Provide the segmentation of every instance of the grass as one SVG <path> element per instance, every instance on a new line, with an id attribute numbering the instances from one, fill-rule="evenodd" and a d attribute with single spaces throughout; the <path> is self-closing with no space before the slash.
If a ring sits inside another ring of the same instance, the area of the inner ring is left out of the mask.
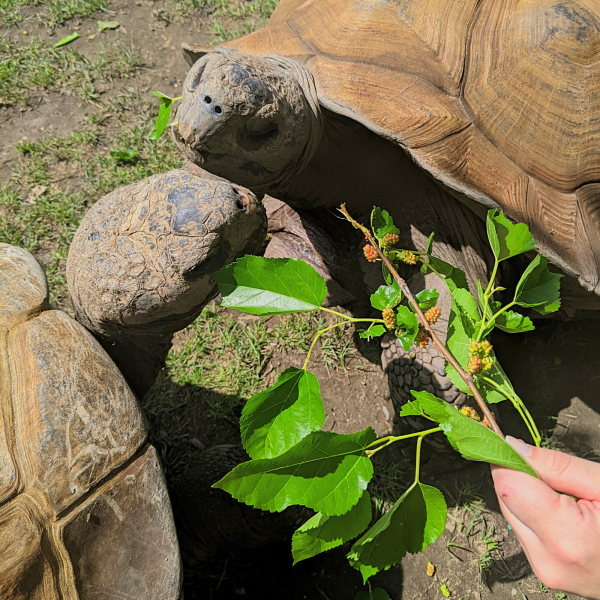
<path id="1" fill-rule="evenodd" d="M 24 139 L 17 145 L 21 158 L 13 168 L 10 183 L 0 188 L 0 240 L 24 247 L 36 255 L 47 271 L 51 292 L 51 301 L 55 304 L 64 305 L 67 295 L 65 280 L 65 267 L 69 244 L 76 229 L 87 208 L 102 196 L 128 183 L 181 166 L 183 162 L 174 143 L 166 136 L 158 143 L 148 139 L 157 111 L 153 97 L 130 90 L 125 90 L 108 99 L 106 107 L 83 118 L 79 129 L 63 137 L 48 137 L 36 144 Z M 140 66 L 134 55 L 116 51 L 106 57 L 112 66 L 109 71 L 113 77 Z M 110 151 L 138 151 L 139 155 L 131 161 L 121 161 L 111 157 Z M 37 198 L 32 198 L 32 192 L 44 190 Z"/>
<path id="2" fill-rule="evenodd" d="M 155 2 L 156 7 L 153 11 L 154 18 L 165 23 L 180 23 L 188 21 L 203 14 L 203 19 L 211 16 L 210 30 L 215 36 L 217 42 L 223 43 L 237 38 L 252 32 L 265 25 L 277 6 L 277 0 L 222 0 L 182 0 L 174 4 L 162 1 Z"/>
<path id="3" fill-rule="evenodd" d="M 99 10 L 105 10 L 111 0 L 0 0 L 0 25 L 8 26 L 20 23 L 24 21 L 23 8 L 30 7 L 41 7 L 41 12 L 31 14 L 39 23 L 52 27 L 59 25 L 74 17 L 81 16 L 88 16 Z"/>
<path id="4" fill-rule="evenodd" d="M 448 492 L 454 506 L 448 514 L 455 527 L 447 542 L 447 549 L 453 556 L 458 557 L 452 549 L 457 548 L 475 553 L 477 566 L 481 581 L 487 585 L 487 578 L 491 570 L 495 568 L 500 557 L 499 546 L 494 523 L 488 523 L 489 517 L 489 511 L 486 507 L 481 491 L 483 485 L 482 481 L 475 484 L 468 479 L 460 480 L 456 477 L 453 492 Z"/>
<path id="5" fill-rule="evenodd" d="M 56 49 L 39 38 L 33 37 L 25 44 L 5 39 L 0 39 L 0 104 L 25 106 L 32 101 L 33 97 L 43 91 L 63 92 L 80 98 L 88 102 L 99 99 L 95 82 L 109 83 L 118 79 L 132 77 L 143 65 L 140 54 L 119 44 L 104 49 L 101 56 L 92 62 L 72 48 L 62 48 Z"/>

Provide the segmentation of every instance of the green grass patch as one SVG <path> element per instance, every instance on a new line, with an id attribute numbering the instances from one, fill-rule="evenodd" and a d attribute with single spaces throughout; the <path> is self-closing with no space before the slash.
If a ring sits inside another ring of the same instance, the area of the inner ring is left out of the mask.
<path id="1" fill-rule="evenodd" d="M 136 92 L 126 91 L 111 98 L 105 110 L 85 116 L 80 129 L 64 137 L 50 137 L 39 143 L 23 140 L 17 147 L 22 156 L 13 169 L 9 185 L 0 188 L 0 241 L 27 248 L 40 260 L 47 272 L 53 304 L 64 306 L 67 296 L 65 273 L 66 259 L 73 234 L 88 208 L 101 197 L 124 185 L 151 175 L 182 166 L 183 162 L 173 141 L 166 136 L 158 143 L 147 139 L 152 130 L 157 108 L 151 98 L 139 96 Z M 133 160 L 121 160 L 110 156 L 111 151 L 140 152 Z"/>
<path id="2" fill-rule="evenodd" d="M 72 18 L 78 16 L 88 16 L 92 14 L 96 11 L 106 9 L 111 0 L 0 0 L 0 25 L 11 25 L 19 23 L 23 21 L 23 13 L 22 9 L 25 7 L 41 7 L 40 12 L 36 15 L 39 21 L 50 26 L 54 26 L 59 25 Z"/>
<path id="3" fill-rule="evenodd" d="M 97 81 L 108 83 L 118 79 L 132 77 L 144 64 L 139 54 L 119 44 L 104 49 L 103 54 L 94 61 L 89 61 L 77 51 L 66 47 L 57 49 L 37 38 L 32 38 L 26 43 L 19 43 L 6 39 L 0 39 L 0 104 L 9 104 L 26 105 L 36 93 L 43 91 L 68 92 L 86 101 L 97 99 L 98 95 L 95 85 Z"/>

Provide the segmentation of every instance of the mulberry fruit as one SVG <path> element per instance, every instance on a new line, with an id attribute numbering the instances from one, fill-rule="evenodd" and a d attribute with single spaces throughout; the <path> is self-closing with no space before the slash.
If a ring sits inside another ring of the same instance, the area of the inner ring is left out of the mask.
<path id="1" fill-rule="evenodd" d="M 394 329 L 396 324 L 396 319 L 395 318 L 394 311 L 393 310 L 388 308 L 389 309 L 384 309 L 382 312 L 382 316 L 386 326 L 389 329 Z"/>
<path id="2" fill-rule="evenodd" d="M 441 313 L 441 310 L 436 306 L 431 308 L 424 315 L 426 319 L 431 325 L 435 324 L 439 317 Z"/>
<path id="3" fill-rule="evenodd" d="M 474 408 L 473 408 L 469 406 L 465 406 L 460 409 L 461 414 L 462 414 L 478 422 L 482 421 L 481 420 L 479 415 Z"/>
<path id="4" fill-rule="evenodd" d="M 479 373 L 482 369 L 482 359 L 477 356 L 471 356 L 467 364 L 466 372 L 470 374 L 474 374 Z"/>
<path id="5" fill-rule="evenodd" d="M 384 235 L 382 239 L 382 241 L 383 245 L 389 248 L 389 247 L 393 246 L 399 242 L 399 235 L 394 233 L 389 233 L 385 235 Z"/>
<path id="6" fill-rule="evenodd" d="M 363 249 L 364 254 L 366 259 L 370 262 L 376 262 L 378 257 L 377 251 L 376 250 L 371 244 L 367 244 Z"/>
<path id="7" fill-rule="evenodd" d="M 417 257 L 414 253 L 409 251 L 405 251 L 401 257 L 400 256 L 401 260 L 407 264 L 411 265 L 415 265 L 417 262 Z"/>
<path id="8" fill-rule="evenodd" d="M 426 332 L 423 330 L 419 330 L 418 335 L 417 333 L 416 345 L 421 349 L 422 349 L 426 348 L 428 344 L 430 339 Z"/>

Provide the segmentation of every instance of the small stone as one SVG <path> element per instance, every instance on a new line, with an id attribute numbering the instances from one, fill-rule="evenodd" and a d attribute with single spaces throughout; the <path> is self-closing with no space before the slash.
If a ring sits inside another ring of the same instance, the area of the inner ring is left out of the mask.
<path id="1" fill-rule="evenodd" d="M 190 443 L 197 448 L 201 450 L 205 450 L 206 448 L 204 443 L 202 442 L 197 438 L 192 438 L 191 440 L 190 438 Z"/>
<path id="2" fill-rule="evenodd" d="M 427 352 L 423 352 L 422 354 L 421 352 L 421 358 L 422 362 L 426 364 L 430 364 L 432 360 L 431 354 Z"/>
<path id="3" fill-rule="evenodd" d="M 389 349 L 385 350 L 385 354 L 387 358 L 392 359 L 393 355 L 392 351 L 388 348 Z"/>
<path id="4" fill-rule="evenodd" d="M 436 367 L 435 371 L 436 371 L 437 375 L 438 373 L 441 377 L 445 377 L 446 375 L 446 373 L 445 368 L 441 367 Z"/>
<path id="5" fill-rule="evenodd" d="M 434 386 L 438 389 L 443 391 L 448 390 L 452 386 L 452 382 L 448 377 L 442 376 L 437 372 L 432 375 L 432 381 Z"/>
<path id="6" fill-rule="evenodd" d="M 401 372 L 401 368 L 399 364 L 397 363 L 394 367 L 394 371 L 398 376 Z"/>
<path id="7" fill-rule="evenodd" d="M 512 588 L 511 593 L 512 596 L 516 596 L 517 594 L 518 593 L 516 588 Z"/>
<path id="8" fill-rule="evenodd" d="M 389 398 L 391 397 L 389 388 L 386 388 L 384 392 L 384 398 L 387 400 L 391 399 Z"/>
<path id="9" fill-rule="evenodd" d="M 397 385 L 400 389 L 401 388 L 405 385 L 405 380 L 403 376 L 402 375 L 398 375 L 397 378 Z"/>
<path id="10" fill-rule="evenodd" d="M 419 370 L 414 366 L 410 368 L 410 373 L 413 378 L 414 378 L 418 377 L 419 373 Z"/>
<path id="11" fill-rule="evenodd" d="M 404 377 L 404 381 L 406 386 L 411 386 L 413 381 L 413 379 L 411 375 L 410 374 L 406 374 Z"/>
<path id="12" fill-rule="evenodd" d="M 381 347 L 384 349 L 388 349 L 390 346 L 390 341 L 388 336 L 386 335 L 384 335 L 381 341 Z"/>
<path id="13" fill-rule="evenodd" d="M 382 410 L 384 418 L 387 421 L 389 421 L 390 416 L 388 408 L 386 406 L 382 406 Z"/>
<path id="14" fill-rule="evenodd" d="M 425 385 L 423 389 L 429 393 L 433 395 L 436 395 L 436 391 L 434 387 L 431 385 Z"/>

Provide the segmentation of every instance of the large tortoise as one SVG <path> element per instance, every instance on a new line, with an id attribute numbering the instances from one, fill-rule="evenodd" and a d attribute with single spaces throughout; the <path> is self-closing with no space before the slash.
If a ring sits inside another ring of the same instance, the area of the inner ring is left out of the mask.
<path id="1" fill-rule="evenodd" d="M 96 328 L 99 339 L 115 358 L 114 363 L 92 334 L 62 311 L 50 309 L 45 274 L 27 251 L 0 242 L 0 599 L 88 600 L 112 597 L 176 600 L 181 590 L 181 565 L 175 527 L 165 479 L 155 449 L 147 443 L 147 425 L 129 383 L 141 395 L 152 381 L 167 351 L 173 332 L 191 322 L 216 291 L 212 273 L 244 253 L 258 251 L 263 243 L 266 227 L 265 210 L 252 194 L 228 184 L 204 180 L 187 171 L 177 170 L 123 187 L 95 203 L 81 224 L 70 250 L 68 265 L 69 285 L 79 320 Z"/>
<path id="2" fill-rule="evenodd" d="M 399 245 L 423 250 L 428 233 L 436 231 L 435 254 L 467 271 L 469 283 L 490 273 L 486 239 L 482 218 L 489 207 L 502 208 L 512 219 L 529 224 L 540 252 L 571 277 L 563 280 L 563 315 L 600 308 L 600 225 L 600 4 L 585 0 L 282 0 L 265 29 L 216 48 L 184 45 L 184 54 L 192 67 L 184 83 L 183 98 L 177 112 L 174 136 L 189 159 L 203 168 L 262 193 L 275 196 L 297 211 L 292 230 L 283 226 L 274 234 L 273 254 L 304 255 L 348 291 L 360 272 L 330 254 L 333 243 L 322 242 L 332 232 L 339 238 L 339 227 L 326 209 L 345 202 L 354 216 L 364 220 L 374 203 L 391 212 L 404 234 Z M 446 378 L 442 358 L 414 348 L 407 354 L 394 341 L 383 355 L 385 365 L 395 358 L 391 384 L 403 400 L 416 379 L 453 403 L 465 400 Z M 414 276 L 412 286 L 436 286 L 435 277 Z M 448 296 L 442 297 L 442 314 L 448 316 Z"/>

